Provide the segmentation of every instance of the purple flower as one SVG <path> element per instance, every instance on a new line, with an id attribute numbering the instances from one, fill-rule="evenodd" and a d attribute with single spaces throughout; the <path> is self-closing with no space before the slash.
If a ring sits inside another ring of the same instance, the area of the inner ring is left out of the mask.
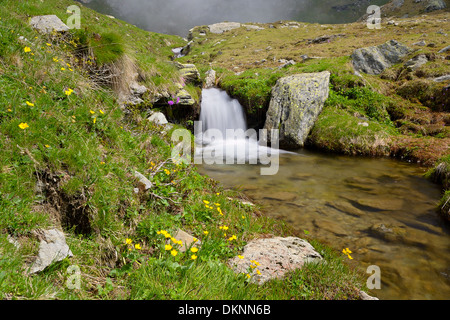
<path id="1" fill-rule="evenodd" d="M 168 103 L 171 107 L 172 106 L 174 105 L 174 101 L 170 100 L 172 101 L 168 101 Z"/>

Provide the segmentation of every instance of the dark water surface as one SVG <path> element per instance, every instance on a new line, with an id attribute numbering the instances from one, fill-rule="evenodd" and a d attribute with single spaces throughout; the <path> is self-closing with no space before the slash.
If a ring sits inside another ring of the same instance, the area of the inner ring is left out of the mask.
<path id="1" fill-rule="evenodd" d="M 280 166 L 278 174 L 271 176 L 260 176 L 260 167 L 255 165 L 199 165 L 200 172 L 220 181 L 225 187 L 237 187 L 259 204 L 267 215 L 284 220 L 300 231 L 306 230 L 312 238 L 321 240 L 339 251 L 348 247 L 352 252 L 353 260 L 348 262 L 360 267 L 365 273 L 368 266 L 377 265 L 381 270 L 381 290 L 375 290 L 371 293 L 382 299 L 450 299 L 450 229 L 439 216 L 435 209 L 440 197 L 440 188 L 423 177 L 424 169 L 414 165 L 389 159 L 371 159 L 341 156 L 335 156 L 301 150 L 298 155 L 281 154 L 279 162 Z"/>

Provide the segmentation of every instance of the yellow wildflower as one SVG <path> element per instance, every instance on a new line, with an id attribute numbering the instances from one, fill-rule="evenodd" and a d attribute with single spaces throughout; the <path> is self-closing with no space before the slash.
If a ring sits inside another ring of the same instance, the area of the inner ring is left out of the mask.
<path id="1" fill-rule="evenodd" d="M 172 250 L 173 247 L 169 244 L 168 244 L 166 245 L 165 246 L 165 250 L 168 251 Z"/>
<path id="2" fill-rule="evenodd" d="M 259 275 L 261 275 L 261 274 L 260 270 L 256 269 L 256 273 Z"/>
<path id="3" fill-rule="evenodd" d="M 46 148 L 50 148 L 50 145 L 46 144 L 45 146 Z"/>
<path id="4" fill-rule="evenodd" d="M 27 53 L 31 51 L 31 48 L 29 47 L 25 47 L 24 50 L 25 53 Z"/>
<path id="5" fill-rule="evenodd" d="M 175 256 L 179 253 L 175 250 L 172 250 L 171 253 L 172 256 Z"/>
<path id="6" fill-rule="evenodd" d="M 103 114 L 105 113 L 101 110 L 98 111 L 102 114 Z"/>
<path id="7" fill-rule="evenodd" d="M 141 244 L 135 244 L 135 249 L 140 250 L 142 249 L 140 245 Z"/>
<path id="8" fill-rule="evenodd" d="M 196 255 L 192 255 L 191 258 L 192 260 L 196 260 L 197 258 L 197 256 Z"/>
<path id="9" fill-rule="evenodd" d="M 19 129 L 20 128 L 23 130 L 29 127 L 30 126 L 26 123 L 20 123 L 19 125 Z"/>
<path id="10" fill-rule="evenodd" d="M 96 118 L 94 118 L 93 121 L 94 125 L 96 122 Z"/>
<path id="11" fill-rule="evenodd" d="M 58 62 L 59 61 L 57 57 L 53 57 L 53 61 L 56 62 Z"/>
<path id="12" fill-rule="evenodd" d="M 193 242 L 197 242 L 198 240 L 198 239 L 194 237 L 192 238 Z"/>
<path id="13" fill-rule="evenodd" d="M 210 202 L 206 200 L 203 200 L 204 203 L 208 205 Z"/>
<path id="14" fill-rule="evenodd" d="M 240 255 L 238 255 L 239 260 L 240 259 L 244 259 L 244 256 Z"/>
<path id="15" fill-rule="evenodd" d="M 95 114 L 95 111 L 91 110 L 90 111 L 91 114 Z"/>
<path id="16" fill-rule="evenodd" d="M 67 70 L 63 67 L 62 66 L 60 70 L 63 71 Z"/>
<path id="17" fill-rule="evenodd" d="M 28 101 L 26 101 L 26 103 L 28 106 L 33 107 L 34 105 L 35 104 Z"/>
<path id="18" fill-rule="evenodd" d="M 209 232 L 207 231 L 202 232 L 206 235 L 208 235 Z"/>
<path id="19" fill-rule="evenodd" d="M 50 47 L 51 46 L 53 45 L 49 43 L 46 43 L 46 45 Z"/>
<path id="20" fill-rule="evenodd" d="M 75 90 L 68 88 L 70 89 L 65 90 L 64 92 L 67 96 L 71 95 L 74 91 Z"/>
<path id="21" fill-rule="evenodd" d="M 193 247 L 189 250 L 194 253 L 198 252 L 198 248 L 197 247 Z"/>
<path id="22" fill-rule="evenodd" d="M 8 112 L 12 112 L 12 109 L 8 108 L 7 110 Z"/>
<path id="23" fill-rule="evenodd" d="M 127 243 L 125 244 L 132 244 L 132 240 L 128 238 L 127 238 L 125 242 Z"/>
<path id="24" fill-rule="evenodd" d="M 251 278 L 250 274 L 246 273 L 248 274 L 246 274 L 247 278 Z"/>

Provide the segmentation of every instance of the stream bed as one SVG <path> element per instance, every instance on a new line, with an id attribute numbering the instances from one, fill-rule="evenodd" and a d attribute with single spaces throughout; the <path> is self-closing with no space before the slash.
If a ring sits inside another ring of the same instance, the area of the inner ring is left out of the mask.
<path id="1" fill-rule="evenodd" d="M 198 166 L 200 172 L 221 182 L 224 187 L 239 189 L 261 206 L 267 215 L 277 219 L 282 219 L 298 230 L 340 251 L 348 247 L 352 252 L 353 260 L 347 261 L 365 272 L 368 266 L 377 265 L 381 272 L 381 289 L 370 292 L 381 299 L 450 299 L 450 228 L 435 210 L 440 197 L 440 187 L 423 177 L 425 170 L 419 166 L 390 159 L 377 159 L 324 154 L 303 149 L 293 154 L 279 154 L 279 172 L 275 175 L 260 175 L 260 165 L 211 165 L 203 164 Z"/>

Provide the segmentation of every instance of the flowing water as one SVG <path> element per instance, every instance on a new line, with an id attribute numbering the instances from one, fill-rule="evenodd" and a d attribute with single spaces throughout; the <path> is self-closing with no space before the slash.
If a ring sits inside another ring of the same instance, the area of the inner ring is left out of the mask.
<path id="1" fill-rule="evenodd" d="M 339 251 L 348 247 L 352 252 L 353 260 L 347 261 L 365 272 L 368 266 L 377 265 L 381 271 L 381 289 L 371 293 L 381 299 L 450 299 L 450 229 L 438 215 L 435 208 L 440 197 L 440 188 L 423 177 L 424 169 L 415 165 L 388 159 L 376 159 L 323 154 L 302 149 L 294 153 L 277 152 L 279 169 L 276 175 L 261 175 L 260 169 L 265 165 L 237 164 L 199 164 L 199 171 L 219 181 L 226 187 L 238 188 L 260 205 L 266 214 L 277 219 L 282 219 L 300 231 L 331 246 Z M 207 128 L 218 119 L 227 129 L 226 121 L 231 121 L 230 128 L 236 128 L 236 121 L 232 121 L 241 111 L 236 114 L 237 102 L 218 90 L 204 90 L 201 119 L 205 122 Z M 207 146 L 213 149 L 215 141 Z M 220 141 L 218 151 L 222 149 Z M 242 144 L 237 140 L 232 143 Z"/>

